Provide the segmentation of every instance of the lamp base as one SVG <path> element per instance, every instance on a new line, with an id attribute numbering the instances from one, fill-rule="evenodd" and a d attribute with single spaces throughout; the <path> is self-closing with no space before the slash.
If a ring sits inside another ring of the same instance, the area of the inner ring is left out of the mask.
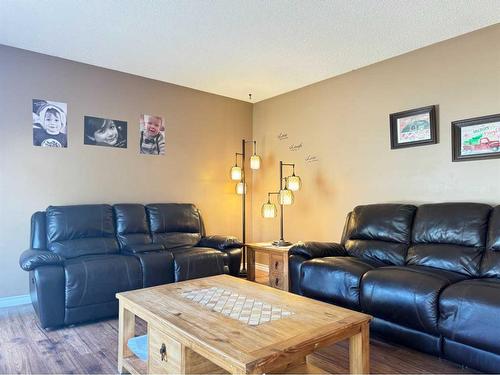
<path id="1" fill-rule="evenodd" d="M 288 246 L 292 245 L 292 243 L 284 240 L 282 239 L 274 241 L 272 243 L 273 246 L 282 247 Z"/>
<path id="2" fill-rule="evenodd" d="M 240 269 L 238 276 L 238 277 L 243 278 L 247 278 L 247 274 L 248 274 L 246 269 Z"/>

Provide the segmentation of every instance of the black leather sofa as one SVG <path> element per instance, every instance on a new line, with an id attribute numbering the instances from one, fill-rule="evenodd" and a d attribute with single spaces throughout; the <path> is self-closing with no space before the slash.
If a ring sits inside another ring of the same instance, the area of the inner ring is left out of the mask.
<path id="1" fill-rule="evenodd" d="M 115 293 L 124 291 L 224 273 L 238 275 L 240 266 L 242 245 L 235 237 L 215 236 L 206 236 L 200 213 L 193 204 L 151 204 L 144 206 L 139 204 L 51 206 L 44 212 L 36 212 L 31 219 L 31 248 L 23 252 L 20 258 L 20 265 L 22 269 L 30 272 L 30 293 L 33 305 L 43 327 L 54 327 L 114 316 L 119 311 Z"/>
<path id="2" fill-rule="evenodd" d="M 341 243 L 308 242 L 295 245 L 289 251 L 290 289 L 296 293 L 373 315 L 372 330 L 374 335 L 424 351 L 485 372 L 500 373 L 500 205 L 493 208 L 486 204 L 468 203 L 442 203 L 417 206 L 402 204 L 382 204 L 358 206 L 347 217 Z"/>

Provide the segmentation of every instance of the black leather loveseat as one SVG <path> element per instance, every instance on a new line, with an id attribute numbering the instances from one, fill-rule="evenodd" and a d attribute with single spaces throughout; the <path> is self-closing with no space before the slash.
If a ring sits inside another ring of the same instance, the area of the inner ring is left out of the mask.
<path id="1" fill-rule="evenodd" d="M 31 248 L 23 252 L 20 258 L 20 266 L 30 273 L 30 293 L 33 305 L 43 327 L 54 327 L 114 316 L 119 311 L 115 293 L 123 291 L 224 273 L 239 275 L 242 245 L 235 237 L 205 236 L 203 223 L 198 210 L 193 204 L 164 204 L 152 204 L 144 206 L 139 204 L 51 206 L 44 212 L 36 212 L 31 218 Z"/>
<path id="2" fill-rule="evenodd" d="M 291 286 L 293 292 L 373 315 L 372 330 L 375 335 L 487 372 L 500 372 L 500 206 L 493 208 L 486 204 L 464 203 L 444 203 L 416 206 L 403 204 L 381 204 L 356 207 L 348 216 L 340 244 L 312 242 L 298 244 L 289 250 L 289 263 Z"/>

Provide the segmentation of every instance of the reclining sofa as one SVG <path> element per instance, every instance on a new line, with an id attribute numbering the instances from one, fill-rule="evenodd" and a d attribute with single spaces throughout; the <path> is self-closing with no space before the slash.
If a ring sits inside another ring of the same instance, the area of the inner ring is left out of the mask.
<path id="1" fill-rule="evenodd" d="M 444 203 L 416 206 L 404 204 L 377 204 L 356 207 L 347 217 L 341 243 L 308 242 L 295 245 L 289 251 L 290 288 L 292 292 L 370 314 L 374 317 L 371 327 L 374 335 L 486 372 L 500 372 L 500 205 L 493 208 L 486 204 L 468 203 Z"/>
<path id="2" fill-rule="evenodd" d="M 114 294 L 124 291 L 224 273 L 239 275 L 242 243 L 233 237 L 215 236 L 205 236 L 203 223 L 198 209 L 192 204 L 170 204 L 138 204 L 55 206 L 48 207 L 46 211 L 33 213 L 31 220 L 31 248 L 23 252 L 20 258 L 20 265 L 22 269 L 30 272 L 30 294 L 33 305 L 43 328 L 73 324 L 118 315 L 118 304 Z"/>

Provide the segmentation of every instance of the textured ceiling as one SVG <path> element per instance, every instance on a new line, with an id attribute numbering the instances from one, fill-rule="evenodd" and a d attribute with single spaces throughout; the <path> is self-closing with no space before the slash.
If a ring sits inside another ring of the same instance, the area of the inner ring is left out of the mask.
<path id="1" fill-rule="evenodd" d="M 243 100 L 248 100 L 248 93 L 253 93 L 253 101 L 259 101 L 391 57 L 443 40 L 500 22 L 500 0 L 265 0 L 183 0 L 173 1 L 149 0 L 0 0 L 0 44 L 17 47 L 173 83 Z"/>

